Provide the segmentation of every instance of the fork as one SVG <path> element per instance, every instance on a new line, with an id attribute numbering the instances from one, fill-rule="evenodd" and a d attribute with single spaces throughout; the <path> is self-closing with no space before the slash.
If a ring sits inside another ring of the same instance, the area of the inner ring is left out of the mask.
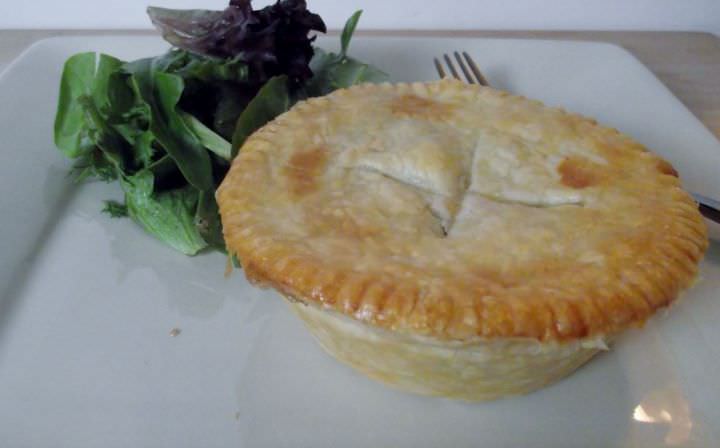
<path id="1" fill-rule="evenodd" d="M 478 84 L 482 86 L 489 86 L 488 81 L 479 69 L 477 65 L 467 52 L 462 52 L 462 58 L 460 52 L 455 51 L 453 55 L 458 65 L 466 80 L 469 84 Z M 700 213 L 706 218 L 720 224 L 720 201 L 695 193 L 689 193 L 697 203 Z M 462 81 L 462 79 L 452 59 L 448 54 L 444 54 L 443 59 L 451 76 Z M 439 58 L 434 58 L 434 63 L 436 71 L 441 78 L 445 78 L 447 75 Z"/>

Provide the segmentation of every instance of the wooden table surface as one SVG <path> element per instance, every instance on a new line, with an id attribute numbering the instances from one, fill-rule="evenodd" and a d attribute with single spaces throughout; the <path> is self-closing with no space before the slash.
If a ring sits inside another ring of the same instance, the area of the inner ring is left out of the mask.
<path id="1" fill-rule="evenodd" d="M 720 139 L 720 38 L 708 33 L 674 32 L 558 31 L 448 31 L 369 31 L 357 33 L 367 35 L 498 37 L 599 41 L 617 44 L 629 50 L 644 64 Z M 32 43 L 41 39 L 54 36 L 115 34 L 134 35 L 153 34 L 152 30 L 0 30 L 0 71 L 11 61 Z"/>

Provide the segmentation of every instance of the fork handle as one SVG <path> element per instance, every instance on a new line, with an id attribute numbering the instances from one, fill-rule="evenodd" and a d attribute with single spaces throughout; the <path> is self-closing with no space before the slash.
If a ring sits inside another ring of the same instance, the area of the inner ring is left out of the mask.
<path id="1" fill-rule="evenodd" d="M 720 223 L 720 201 L 715 200 L 696 193 L 692 193 L 693 198 L 698 202 L 699 211 L 700 211 L 702 215 L 708 219 L 717 223 Z"/>

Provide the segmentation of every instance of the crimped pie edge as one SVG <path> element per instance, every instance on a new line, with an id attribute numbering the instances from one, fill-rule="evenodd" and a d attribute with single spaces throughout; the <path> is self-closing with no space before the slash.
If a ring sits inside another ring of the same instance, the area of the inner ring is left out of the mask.
<path id="1" fill-rule="evenodd" d="M 368 272 L 363 273 L 334 268 L 331 262 L 301 257 L 283 245 L 276 242 L 261 222 L 254 220 L 251 203 L 237 192 L 258 185 L 267 169 L 264 151 L 272 150 L 273 134 L 302 124 L 303 116 L 321 109 L 329 99 L 322 97 L 302 102 L 255 133 L 245 143 L 217 193 L 222 217 L 225 238 L 229 251 L 238 256 L 249 279 L 264 286 L 269 286 L 296 300 L 328 308 L 380 328 L 446 340 L 465 340 L 493 338 L 528 338 L 544 341 L 562 341 L 614 334 L 629 326 L 640 325 L 658 309 L 669 305 L 691 284 L 708 243 L 705 225 L 692 198 L 682 190 L 671 166 L 656 155 L 658 166 L 665 166 L 675 206 L 662 211 L 672 215 L 674 229 L 650 229 L 658 239 L 642 262 L 627 267 L 624 272 L 625 284 L 616 286 L 616 290 L 599 291 L 591 284 L 562 290 L 565 296 L 552 295 L 545 297 L 538 291 L 514 292 L 508 296 L 478 297 L 471 306 L 456 307 L 458 294 L 473 294 L 472 285 L 449 285 L 445 291 L 428 292 L 419 289 L 412 280 L 405 281 Z M 339 99 L 366 89 L 381 89 L 411 92 L 416 89 L 466 89 L 475 93 L 537 104 L 538 102 L 480 86 L 468 86 L 454 81 L 444 81 L 436 83 L 361 85 L 333 92 L 330 96 Z M 569 120 L 580 121 L 597 132 L 621 134 L 616 130 L 600 126 L 593 120 L 561 111 Z M 628 150 L 646 150 L 627 137 Z"/>

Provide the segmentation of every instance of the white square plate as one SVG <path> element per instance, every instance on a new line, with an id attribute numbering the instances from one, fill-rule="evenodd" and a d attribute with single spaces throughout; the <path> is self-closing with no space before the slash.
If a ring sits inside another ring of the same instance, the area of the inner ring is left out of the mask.
<path id="1" fill-rule="evenodd" d="M 667 316 L 654 319 L 642 331 L 630 331 L 615 346 L 564 381 L 530 395 L 477 405 L 408 395 L 378 385 L 326 356 L 275 294 L 249 286 L 241 272 L 224 279 L 225 258 L 217 253 L 188 258 L 160 244 L 128 220 L 111 219 L 100 213 L 102 199 L 120 197 L 117 187 L 100 183 L 73 185 L 66 176 L 69 164 L 52 146 L 52 125 L 62 62 L 75 51 L 98 50 L 126 59 L 159 54 L 166 46 L 159 38 L 107 36 L 50 39 L 35 44 L 0 76 L 0 425 L 0 445 L 11 447 L 264 447 L 469 446 L 597 447 L 720 446 L 720 300 L 720 247 L 713 243 L 701 268 L 701 280 Z M 471 52 L 495 86 L 594 117 L 629 134 L 672 161 L 691 190 L 720 198 L 720 144 L 654 76 L 624 50 L 608 44 L 523 40 L 358 37 L 352 44 L 351 54 L 386 69 L 395 81 L 435 79 L 430 57 L 455 49 Z M 321 46 L 335 46 L 336 38 L 321 40 Z M 182 331 L 174 338 L 169 333 L 174 327 Z"/>

